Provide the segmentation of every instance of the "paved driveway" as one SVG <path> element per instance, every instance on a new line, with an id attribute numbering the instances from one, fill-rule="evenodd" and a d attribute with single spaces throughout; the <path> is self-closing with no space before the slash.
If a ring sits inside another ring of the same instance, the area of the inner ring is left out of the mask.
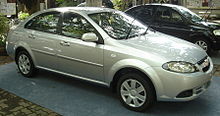
<path id="1" fill-rule="evenodd" d="M 183 115 L 192 116 L 220 116 L 220 77 L 214 77 L 213 82 L 211 86 L 208 91 L 198 98 L 193 101 L 181 103 L 163 102 L 159 102 L 151 109 L 144 113 L 139 113 L 127 110 L 120 103 L 116 96 L 107 88 L 97 85 L 75 79 L 61 75 L 45 71 L 41 71 L 36 77 L 31 79 L 25 78 L 18 73 L 17 74 L 16 65 L 13 63 L 1 66 L 0 67 L 0 88 L 4 89 L 17 95 L 30 101 L 57 112 L 65 116 L 147 116 L 179 116 Z"/>
<path id="2" fill-rule="evenodd" d="M 211 56 L 212 59 L 214 64 L 219 65 L 220 65 L 220 51 L 216 51 L 212 53 Z"/>

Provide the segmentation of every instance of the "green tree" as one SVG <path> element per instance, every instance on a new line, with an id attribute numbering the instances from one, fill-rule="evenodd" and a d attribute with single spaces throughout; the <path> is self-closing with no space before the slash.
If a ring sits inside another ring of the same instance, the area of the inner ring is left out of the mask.
<path id="1" fill-rule="evenodd" d="M 113 0 L 114 7 L 115 9 L 123 11 L 132 6 L 132 0 Z"/>
<path id="2" fill-rule="evenodd" d="M 7 18 L 4 16 L 0 14 L 0 46 L 4 46 L 5 45 L 5 41 L 7 33 L 9 29 L 9 23 L 8 25 L 9 21 L 8 18 Z"/>
<path id="3" fill-rule="evenodd" d="M 18 0 L 18 2 L 22 4 L 23 6 L 24 4 L 24 9 L 22 9 L 22 11 L 27 13 L 32 14 L 38 11 L 39 11 L 40 7 L 40 1 L 43 1 L 41 0 Z"/>

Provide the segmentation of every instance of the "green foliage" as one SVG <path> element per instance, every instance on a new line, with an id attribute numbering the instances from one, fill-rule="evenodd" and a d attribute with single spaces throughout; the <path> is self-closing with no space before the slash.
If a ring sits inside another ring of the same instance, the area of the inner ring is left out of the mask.
<path id="1" fill-rule="evenodd" d="M 113 4 L 115 9 L 120 10 L 122 10 L 122 2 L 124 1 L 120 0 L 113 0 Z"/>
<path id="2" fill-rule="evenodd" d="M 5 45 L 5 41 L 7 33 L 9 29 L 9 19 L 4 16 L 0 14 L 0 46 L 4 46 Z"/>
<path id="3" fill-rule="evenodd" d="M 18 18 L 19 20 L 23 20 L 29 17 L 30 16 L 29 13 L 25 13 L 21 11 L 21 12 L 18 13 Z"/>
<path id="4" fill-rule="evenodd" d="M 77 2 L 72 0 L 56 0 L 56 2 L 57 6 L 62 7 L 75 6 L 77 5 Z"/>
<path id="5" fill-rule="evenodd" d="M 127 9 L 129 6 L 129 4 L 132 4 L 132 0 L 113 0 L 113 4 L 115 9 L 123 11 Z"/>

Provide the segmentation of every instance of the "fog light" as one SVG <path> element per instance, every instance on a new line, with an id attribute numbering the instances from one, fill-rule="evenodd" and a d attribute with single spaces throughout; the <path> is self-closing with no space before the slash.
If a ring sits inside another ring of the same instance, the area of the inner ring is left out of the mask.
<path id="1" fill-rule="evenodd" d="M 184 91 L 182 92 L 177 95 L 177 98 L 180 98 L 189 97 L 193 95 L 193 90 L 186 90 L 188 91 Z"/>

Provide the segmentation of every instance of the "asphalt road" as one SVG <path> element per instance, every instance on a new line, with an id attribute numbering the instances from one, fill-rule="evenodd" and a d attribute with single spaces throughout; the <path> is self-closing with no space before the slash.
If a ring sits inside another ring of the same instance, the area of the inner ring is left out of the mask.
<path id="1" fill-rule="evenodd" d="M 17 73 L 17 69 L 15 63 L 11 63 L 1 66 L 0 67 L 0 88 L 4 89 L 21 97 L 30 101 L 57 112 L 58 113 L 65 116 L 182 116 L 220 116 L 220 110 L 220 77 L 214 77 L 211 86 L 208 91 L 207 91 L 197 99 L 189 102 L 159 102 L 155 104 L 155 106 L 144 113 L 139 113 L 128 110 L 121 105 L 115 94 L 114 94 L 107 88 L 87 82 L 75 79 L 54 73 L 49 72 L 45 71 L 41 71 L 35 78 L 24 78 L 21 74 Z"/>

